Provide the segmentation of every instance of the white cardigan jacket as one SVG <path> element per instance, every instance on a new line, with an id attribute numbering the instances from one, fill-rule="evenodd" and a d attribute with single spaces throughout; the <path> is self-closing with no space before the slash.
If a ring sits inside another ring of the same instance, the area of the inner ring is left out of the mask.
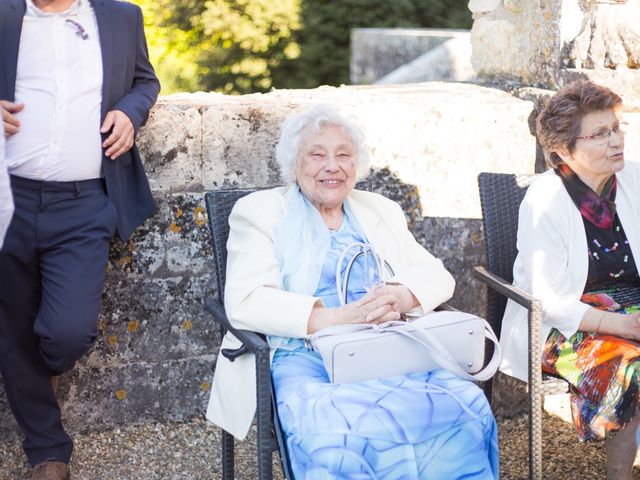
<path id="1" fill-rule="evenodd" d="M 553 326 L 568 338 L 576 332 L 583 316 L 590 306 L 580 301 L 587 280 L 588 268 L 588 254 L 587 239 L 581 214 L 572 201 L 561 180 L 553 171 L 549 170 L 536 179 L 529 188 L 520 207 L 517 240 L 518 253 L 513 268 L 514 284 L 540 300 L 543 308 L 543 322 L 541 328 L 541 350 Z M 525 309 L 512 301 L 508 301 L 503 319 L 501 334 L 502 359 L 500 370 L 526 382 L 528 374 L 528 317 Z M 618 183 L 616 201 L 618 215 L 628 238 L 636 264 L 640 267 L 640 164 L 627 162 L 624 169 L 616 174 Z"/>
<path id="2" fill-rule="evenodd" d="M 274 242 L 276 225 L 286 210 L 286 186 L 251 194 L 238 201 L 229 217 L 230 233 L 227 245 L 228 251 L 225 307 L 230 323 L 239 329 L 247 329 L 269 335 L 300 338 L 307 336 L 307 322 L 317 298 L 283 290 Z M 397 273 L 392 280 L 408 287 L 418 299 L 425 313 L 451 298 L 455 284 L 453 277 L 447 272 L 442 263 L 418 244 L 408 229 L 404 214 L 396 203 L 378 194 L 353 190 L 346 201 L 370 241 L 380 246 L 383 256 Z M 219 353 L 206 418 L 241 440 L 246 436 L 256 409 L 255 361 L 249 353 L 232 362 Z M 241 342 L 228 333 L 223 340 L 221 348 L 238 348 Z"/>

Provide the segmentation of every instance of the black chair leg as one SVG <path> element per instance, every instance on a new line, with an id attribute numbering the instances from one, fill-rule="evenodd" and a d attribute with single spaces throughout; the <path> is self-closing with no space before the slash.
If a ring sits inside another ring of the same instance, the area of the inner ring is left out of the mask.
<path id="1" fill-rule="evenodd" d="M 229 433 L 223 430 L 222 433 L 222 480 L 234 480 L 234 437 Z"/>
<path id="2" fill-rule="evenodd" d="M 259 480 L 272 480 L 273 476 L 272 464 L 273 460 L 273 447 L 268 446 L 273 443 L 273 439 L 271 438 L 270 431 L 264 432 L 264 436 L 262 436 L 258 433 L 259 438 L 258 441 L 258 470 L 259 468 L 258 476 Z"/>
<path id="3" fill-rule="evenodd" d="M 493 400 L 492 396 L 493 390 L 493 379 L 490 380 L 485 382 L 482 386 L 483 391 L 488 401 L 490 406 L 492 406 Z"/>

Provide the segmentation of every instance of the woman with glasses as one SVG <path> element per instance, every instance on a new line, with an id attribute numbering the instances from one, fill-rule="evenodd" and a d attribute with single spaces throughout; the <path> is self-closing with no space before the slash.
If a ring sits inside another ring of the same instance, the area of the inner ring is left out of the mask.
<path id="1" fill-rule="evenodd" d="M 640 164 L 624 163 L 624 124 L 621 120 L 622 99 L 611 90 L 588 81 L 577 81 L 568 85 L 550 98 L 537 118 L 537 136 L 551 168 L 530 186 L 520 208 L 517 245 L 518 253 L 514 266 L 514 283 L 541 300 L 544 312 L 542 327 L 543 371 L 566 379 L 571 386 L 571 404 L 573 421 L 581 440 L 606 439 L 608 479 L 629 479 L 637 447 L 636 437 L 639 421 L 638 410 L 640 395 L 640 281 L 637 264 L 640 260 Z M 510 300 L 504 315 L 502 331 L 504 372 L 527 381 L 527 312 Z"/>

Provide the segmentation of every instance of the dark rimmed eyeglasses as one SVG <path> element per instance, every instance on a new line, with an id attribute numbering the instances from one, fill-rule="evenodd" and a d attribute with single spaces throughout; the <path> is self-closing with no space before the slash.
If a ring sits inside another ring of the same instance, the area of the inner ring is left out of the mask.
<path id="1" fill-rule="evenodd" d="M 600 145 L 607 144 L 610 142 L 611 136 L 614 133 L 623 136 L 625 135 L 628 124 L 627 122 L 621 122 L 612 129 L 602 129 L 591 135 L 583 136 L 579 136 L 575 137 L 576 140 L 580 139 L 589 140 L 593 141 L 595 144 Z"/>
<path id="2" fill-rule="evenodd" d="M 88 33 L 85 30 L 83 26 L 79 23 L 71 19 L 66 19 L 65 22 L 75 27 L 76 31 L 76 35 L 80 37 L 83 40 L 87 40 L 89 37 Z"/>

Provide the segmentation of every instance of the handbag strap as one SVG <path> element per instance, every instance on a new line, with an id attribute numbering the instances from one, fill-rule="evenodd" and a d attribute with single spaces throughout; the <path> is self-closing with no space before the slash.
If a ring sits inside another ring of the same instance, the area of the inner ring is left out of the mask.
<path id="1" fill-rule="evenodd" d="M 496 372 L 499 366 L 501 355 L 501 351 L 499 341 L 487 321 L 483 319 L 485 337 L 494 343 L 494 351 L 491 359 L 485 368 L 474 374 L 470 374 L 460 367 L 449 351 L 435 336 L 414 327 L 408 322 L 397 327 L 393 326 L 384 329 L 406 336 L 417 342 L 425 348 L 429 353 L 434 361 L 443 368 L 461 377 L 471 381 L 485 381 L 490 379 Z"/>
<path id="2" fill-rule="evenodd" d="M 341 306 L 346 305 L 348 280 L 352 266 L 359 253 L 372 254 L 378 266 L 379 275 L 382 276 L 382 269 L 380 265 L 380 258 L 374 250 L 371 244 L 362 242 L 355 242 L 346 246 L 342 251 L 339 256 L 336 268 L 336 288 Z M 342 267 L 345 258 L 352 249 L 361 250 L 361 252 L 357 252 L 349 262 L 344 273 L 344 282 L 343 280 Z"/>
<path id="3" fill-rule="evenodd" d="M 381 282 L 384 281 L 384 270 L 386 269 L 391 278 L 395 275 L 394 271 L 387 261 L 382 261 L 380 255 L 374 248 L 372 244 L 363 242 L 355 242 L 346 246 L 342 251 L 339 256 L 336 268 L 336 289 L 341 307 L 347 303 L 347 293 L 350 273 L 353 265 L 358 258 L 363 255 L 372 255 L 374 261 L 376 262 L 378 274 Z M 342 267 L 345 258 L 349 253 L 353 249 L 359 250 L 349 261 L 343 274 Z"/>

